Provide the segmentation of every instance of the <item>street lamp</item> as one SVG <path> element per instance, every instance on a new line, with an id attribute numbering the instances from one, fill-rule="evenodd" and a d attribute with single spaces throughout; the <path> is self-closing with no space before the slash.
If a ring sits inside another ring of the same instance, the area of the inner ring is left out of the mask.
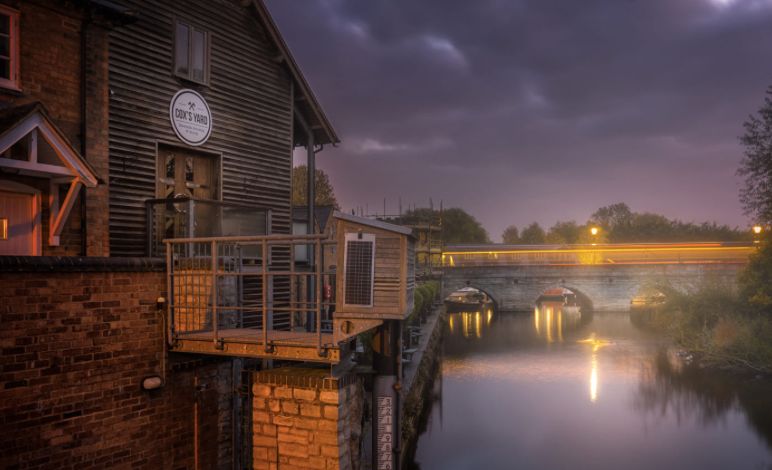
<path id="1" fill-rule="evenodd" d="M 763 231 L 763 227 L 761 225 L 757 224 L 753 226 L 752 230 L 754 234 L 754 243 L 758 244 L 759 243 L 759 239 L 758 237 L 761 233 Z"/>
<path id="2" fill-rule="evenodd" d="M 591 244 L 592 246 L 596 246 L 597 242 L 597 237 L 599 233 L 599 228 L 593 225 L 590 229 L 591 237 L 592 235 Z"/>

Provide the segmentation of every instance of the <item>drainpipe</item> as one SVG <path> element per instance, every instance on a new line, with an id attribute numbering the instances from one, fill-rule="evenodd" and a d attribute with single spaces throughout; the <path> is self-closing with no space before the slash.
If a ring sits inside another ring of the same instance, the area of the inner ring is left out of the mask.
<path id="1" fill-rule="evenodd" d="M 80 36 L 80 124 L 80 152 L 85 161 L 87 154 L 86 148 L 87 142 L 87 126 L 86 122 L 87 102 L 86 96 L 87 90 L 87 52 L 87 38 L 88 28 L 91 21 L 91 12 L 87 10 L 83 19 Z M 80 205 L 80 216 L 81 256 L 87 256 L 87 222 L 86 187 L 82 186 L 79 193 Z"/>

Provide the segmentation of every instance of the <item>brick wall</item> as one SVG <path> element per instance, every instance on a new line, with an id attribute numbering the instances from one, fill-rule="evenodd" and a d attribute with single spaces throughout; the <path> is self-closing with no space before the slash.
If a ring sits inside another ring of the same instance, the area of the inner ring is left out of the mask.
<path id="1" fill-rule="evenodd" d="M 0 469 L 21 468 L 193 468 L 197 459 L 200 468 L 229 467 L 231 459 L 231 405 L 233 386 L 230 360 L 201 358 L 189 355 L 172 355 L 168 360 L 166 386 L 150 392 L 140 389 L 144 377 L 162 374 L 161 361 L 164 352 L 161 315 L 156 311 L 156 298 L 165 291 L 165 275 L 155 267 L 127 272 L 83 272 L 84 267 L 93 270 L 94 259 L 78 258 L 58 261 L 81 266 L 62 273 L 61 267 L 53 267 L 53 272 L 0 272 L 0 429 Z M 100 258 L 100 262 L 115 267 L 121 260 Z M 38 268 L 51 258 L 35 258 Z M 32 262 L 28 259 L 20 263 L 29 270 Z"/>
<path id="2" fill-rule="evenodd" d="M 65 3 L 41 0 L 32 2 L 2 1 L 20 12 L 20 80 L 21 92 L 9 91 L 0 88 L 0 106 L 15 106 L 38 100 L 46 107 L 53 122 L 60 128 L 74 148 L 83 154 L 104 182 L 96 188 L 86 190 L 87 230 L 87 255 L 92 256 L 105 256 L 109 255 L 108 226 L 109 211 L 108 192 L 108 91 L 108 33 L 99 17 L 95 15 L 87 27 L 86 79 L 86 148 L 81 150 L 81 32 L 84 26 L 84 10 Z M 42 243 L 43 254 L 50 256 L 71 256 L 81 254 L 81 201 L 77 201 L 62 232 L 60 247 L 48 246 L 48 222 L 43 223 Z M 30 185 L 42 191 L 44 203 L 43 216 L 47 218 L 48 179 L 36 178 L 39 184 Z"/>
<path id="3" fill-rule="evenodd" d="M 363 390 L 361 380 L 351 376 L 332 378 L 328 370 L 300 368 L 281 368 L 254 373 L 253 383 L 253 469 L 287 470 L 300 469 L 359 469 L 359 452 L 362 434 Z"/>

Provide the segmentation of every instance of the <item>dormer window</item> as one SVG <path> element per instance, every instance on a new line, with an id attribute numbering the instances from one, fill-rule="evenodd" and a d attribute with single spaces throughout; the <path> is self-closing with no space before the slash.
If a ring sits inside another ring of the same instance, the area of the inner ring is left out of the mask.
<path id="1" fill-rule="evenodd" d="M 174 73 L 178 77 L 198 83 L 207 84 L 209 79 L 209 33 L 186 22 L 182 21 L 177 21 L 175 25 L 174 44 Z"/>
<path id="2" fill-rule="evenodd" d="M 19 82 L 19 12 L 4 5 L 0 5 L 0 87 L 18 90 L 20 89 Z"/>

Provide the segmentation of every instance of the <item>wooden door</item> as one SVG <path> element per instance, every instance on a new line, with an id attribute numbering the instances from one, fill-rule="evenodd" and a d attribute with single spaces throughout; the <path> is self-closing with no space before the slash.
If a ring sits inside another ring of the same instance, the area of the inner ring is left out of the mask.
<path id="1" fill-rule="evenodd" d="M 35 208 L 35 197 L 31 194 L 4 191 L 0 191 L 0 255 L 35 255 L 35 221 L 36 217 Z"/>
<path id="2" fill-rule="evenodd" d="M 205 200 L 218 200 L 219 184 L 219 158 L 179 148 L 161 147 L 158 154 L 158 171 L 157 198 L 172 199 L 183 197 Z M 169 207 L 163 215 L 163 221 L 157 224 L 159 235 L 158 239 L 196 236 L 197 237 L 214 235 L 219 224 L 217 206 L 203 202 L 195 202 L 192 217 L 188 211 L 189 205 L 182 203 L 176 203 Z"/>
<path id="3" fill-rule="evenodd" d="M 213 200 L 217 199 L 218 191 L 218 181 L 219 167 L 217 158 L 188 151 L 184 149 L 160 148 L 158 158 L 159 166 L 158 170 L 159 180 L 157 198 L 192 197 L 198 199 Z"/>

